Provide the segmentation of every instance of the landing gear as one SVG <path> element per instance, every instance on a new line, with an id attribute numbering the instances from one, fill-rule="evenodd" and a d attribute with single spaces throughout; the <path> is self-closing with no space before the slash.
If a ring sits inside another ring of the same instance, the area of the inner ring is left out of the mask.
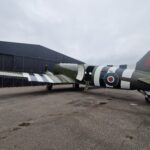
<path id="1" fill-rule="evenodd" d="M 78 85 L 80 84 L 76 83 L 74 85 L 73 83 L 73 88 L 77 90 L 81 87 Z"/>
<path id="2" fill-rule="evenodd" d="M 48 91 L 51 91 L 53 86 L 53 84 L 48 84 L 46 88 Z"/>
<path id="3" fill-rule="evenodd" d="M 89 81 L 85 81 L 85 84 L 84 91 L 87 91 L 89 88 Z"/>
<path id="4" fill-rule="evenodd" d="M 150 103 L 150 95 L 148 96 L 147 94 L 145 97 L 146 102 Z"/>
<path id="5" fill-rule="evenodd" d="M 138 90 L 140 91 L 139 92 L 145 96 L 145 101 L 149 103 L 150 103 L 150 95 L 145 91 Z"/>

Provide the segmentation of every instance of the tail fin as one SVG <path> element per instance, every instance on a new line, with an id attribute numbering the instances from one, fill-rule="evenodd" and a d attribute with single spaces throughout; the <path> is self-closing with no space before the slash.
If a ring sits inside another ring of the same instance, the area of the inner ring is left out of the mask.
<path id="1" fill-rule="evenodd" d="M 150 72 L 150 50 L 144 57 L 137 62 L 136 66 L 136 70 L 138 70 L 146 72 Z"/>

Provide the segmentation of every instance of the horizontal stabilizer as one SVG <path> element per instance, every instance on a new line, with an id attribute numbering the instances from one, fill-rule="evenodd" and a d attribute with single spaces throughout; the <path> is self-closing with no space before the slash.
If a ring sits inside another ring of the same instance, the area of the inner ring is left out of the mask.
<path id="1" fill-rule="evenodd" d="M 150 78 L 139 78 L 138 81 L 145 82 L 143 83 L 150 84 Z"/>

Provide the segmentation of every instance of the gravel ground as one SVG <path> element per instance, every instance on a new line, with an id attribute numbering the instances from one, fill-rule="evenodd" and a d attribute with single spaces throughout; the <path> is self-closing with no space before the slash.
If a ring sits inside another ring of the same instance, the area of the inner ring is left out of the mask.
<path id="1" fill-rule="evenodd" d="M 45 90 L 45 87 L 41 86 L 37 87 L 5 88 L 0 90 L 0 150 L 150 150 L 150 104 L 146 103 L 143 96 L 139 93 L 135 91 L 131 91 L 107 89 L 91 89 L 85 92 L 83 90 L 75 91 L 69 86 L 56 86 L 53 91 L 49 92 Z"/>

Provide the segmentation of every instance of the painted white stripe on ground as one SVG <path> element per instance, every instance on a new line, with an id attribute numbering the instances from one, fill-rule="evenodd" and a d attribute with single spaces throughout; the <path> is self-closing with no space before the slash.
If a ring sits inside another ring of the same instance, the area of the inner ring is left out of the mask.
<path id="1" fill-rule="evenodd" d="M 44 74 L 43 75 L 49 82 L 50 83 L 54 83 L 54 82 L 48 75 Z"/>
<path id="2" fill-rule="evenodd" d="M 98 66 L 95 71 L 94 76 L 94 85 L 96 86 L 100 86 L 100 82 L 99 81 L 101 72 L 104 66 Z"/>
<path id="3" fill-rule="evenodd" d="M 29 82 L 30 80 L 31 82 L 31 79 L 29 73 L 23 73 L 23 76 L 27 78 Z"/>
<path id="4" fill-rule="evenodd" d="M 121 88 L 124 89 L 130 89 L 130 82 L 126 81 L 121 81 Z"/>
<path id="5" fill-rule="evenodd" d="M 44 82 L 42 78 L 39 74 L 34 74 L 38 81 L 39 82 Z"/>

